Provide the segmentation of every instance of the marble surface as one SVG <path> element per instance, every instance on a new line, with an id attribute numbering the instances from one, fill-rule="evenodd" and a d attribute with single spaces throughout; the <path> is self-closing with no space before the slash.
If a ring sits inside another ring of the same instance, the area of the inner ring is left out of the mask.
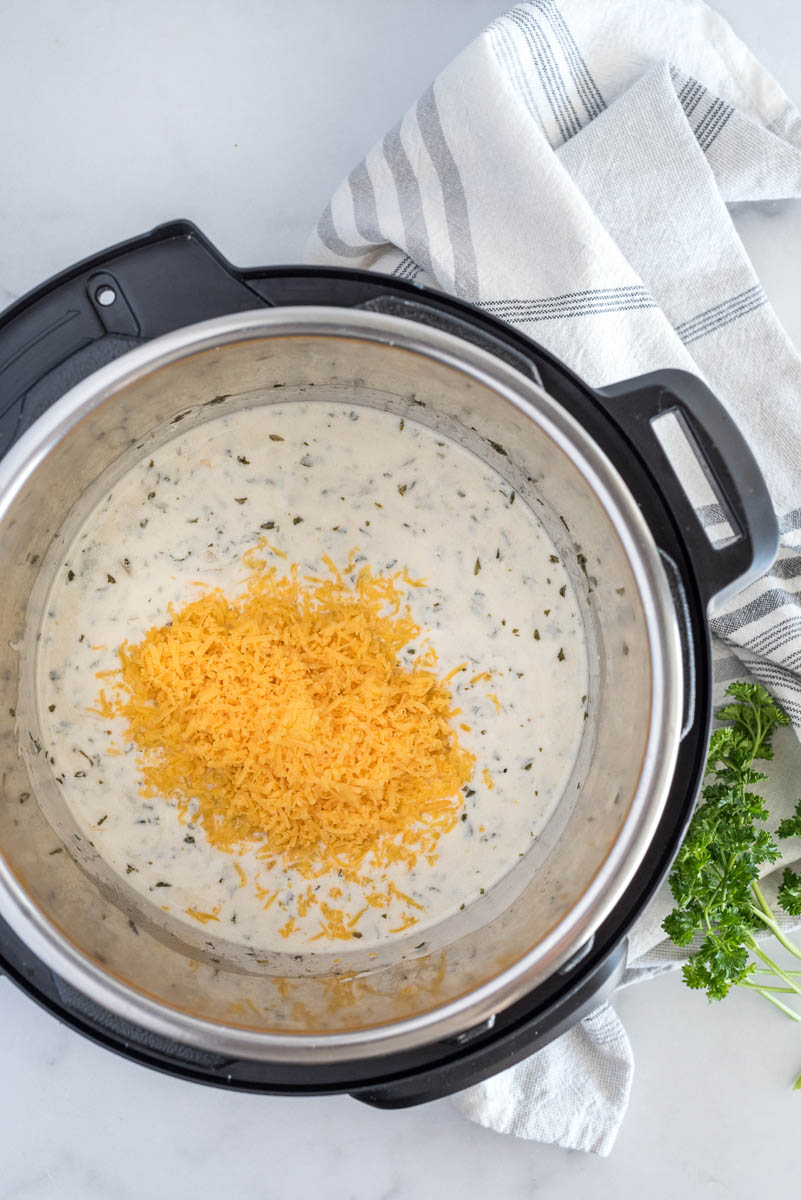
<path id="1" fill-rule="evenodd" d="M 497 0 L 89 0 L 0 0 L 0 307 L 75 259 L 172 217 L 192 217 L 230 259 L 243 265 L 300 259 L 304 236 L 339 179 L 463 44 L 503 7 Z M 374 1112 L 346 1099 L 289 1100 L 231 1095 L 164 1077 L 116 1058 L 63 1028 L 4 981 L 0 981 L 0 1199 L 163 1197 L 179 1200 L 229 1192 L 241 1200 L 322 1194 L 337 1200 L 504 1197 L 620 1198 L 645 1189 L 654 1200 L 749 1196 L 798 1188 L 800 1096 L 787 1089 L 801 1062 L 798 1029 L 748 996 L 733 998 L 712 1012 L 672 976 L 620 993 L 616 1003 L 634 1042 L 637 1070 L 629 1115 L 608 1161 L 504 1138 L 470 1125 L 446 1102 L 395 1114 Z M 801 343 L 797 280 L 801 246 L 801 205 L 743 207 L 734 217 L 769 294 L 792 336 Z M 795 0 L 719 0 L 717 7 L 800 102 L 801 9 Z"/>

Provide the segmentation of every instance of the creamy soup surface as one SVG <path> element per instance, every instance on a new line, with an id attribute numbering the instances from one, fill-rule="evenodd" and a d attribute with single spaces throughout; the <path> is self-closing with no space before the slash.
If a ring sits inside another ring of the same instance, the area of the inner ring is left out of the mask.
<path id="1" fill-rule="evenodd" d="M 560 558 L 532 511 L 490 467 L 437 432 L 390 414 L 338 404 L 294 402 L 234 411 L 174 437 L 131 468 L 88 517 L 69 548 L 46 606 L 37 664 L 38 707 L 43 743 L 72 815 L 106 861 L 134 890 L 178 919 L 198 928 L 195 913 L 215 914 L 209 932 L 264 951 L 347 951 L 348 943 L 315 940 L 321 929 L 319 906 L 298 904 L 310 884 L 279 861 L 269 868 L 253 847 L 230 854 L 210 846 L 200 829 L 163 798 L 142 799 L 137 748 L 125 739 L 125 722 L 91 713 L 101 686 L 96 673 L 118 667 L 117 648 L 167 620 L 169 603 L 180 606 L 198 596 L 197 581 L 235 596 L 247 576 L 241 557 L 262 535 L 310 575 L 320 575 L 323 554 L 343 567 L 352 549 L 378 573 L 405 567 L 427 586 L 408 590 L 412 615 L 436 650 L 440 677 L 465 662 L 450 686 L 465 725 L 458 738 L 478 759 L 456 827 L 440 839 L 436 861 L 373 870 L 371 886 L 392 883 L 403 894 L 382 910 L 365 903 L 366 887 L 329 873 L 312 881 L 316 894 L 354 918 L 354 950 L 423 931 L 485 893 L 525 855 L 559 801 L 576 759 L 586 713 L 587 653 L 576 598 Z"/>

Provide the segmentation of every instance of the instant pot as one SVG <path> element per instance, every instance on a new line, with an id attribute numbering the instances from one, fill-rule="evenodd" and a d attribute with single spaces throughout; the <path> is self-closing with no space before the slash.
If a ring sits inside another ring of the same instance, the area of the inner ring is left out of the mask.
<path id="1" fill-rule="evenodd" d="M 626 963 L 626 933 L 664 877 L 684 833 L 702 779 L 710 722 L 712 675 L 707 608 L 766 571 L 776 553 L 778 528 L 751 451 L 719 403 L 697 378 L 679 371 L 661 371 L 605 389 L 592 389 L 539 345 L 466 303 L 395 278 L 361 271 L 307 267 L 237 270 L 188 222 L 174 222 L 79 264 L 32 292 L 0 317 L 0 684 L 3 718 L 0 746 L 0 971 L 74 1029 L 122 1055 L 177 1076 L 235 1089 L 282 1094 L 347 1092 L 372 1105 L 398 1108 L 461 1090 L 521 1060 L 587 1014 L 616 987 Z M 373 406 L 420 422 L 461 443 L 495 469 L 542 520 L 573 580 L 591 656 L 588 721 L 576 768 L 553 818 L 514 870 L 475 904 L 425 933 L 390 943 L 377 962 L 364 953 L 270 954 L 244 964 L 224 938 L 190 930 L 125 888 L 67 813 L 38 746 L 35 671 L 37 622 L 64 554 L 70 523 L 150 447 L 229 410 L 298 400 Z M 668 414 L 676 421 L 729 520 L 732 534 L 724 544 L 711 544 L 654 424 Z"/>

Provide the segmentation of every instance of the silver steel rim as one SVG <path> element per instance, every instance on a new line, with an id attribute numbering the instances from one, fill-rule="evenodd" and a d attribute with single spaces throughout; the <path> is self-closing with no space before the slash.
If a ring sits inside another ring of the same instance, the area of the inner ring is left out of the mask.
<path id="1" fill-rule="evenodd" d="M 75 386 L 37 420 L 0 463 L 0 521 L 20 487 L 73 425 L 117 391 L 186 356 L 239 342 L 273 336 L 311 335 L 376 341 L 428 357 L 454 368 L 501 395 L 541 427 L 582 471 L 612 522 L 629 559 L 643 606 L 653 667 L 651 727 L 638 785 L 619 839 L 575 908 L 542 942 L 510 968 L 464 996 L 410 1019 L 359 1031 L 319 1035 L 263 1033 L 193 1017 L 157 1002 L 111 975 L 69 943 L 31 901 L 0 854 L 0 916 L 47 966 L 92 1000 L 126 1020 L 165 1037 L 222 1054 L 258 1060 L 304 1064 L 344 1061 L 398 1052 L 448 1038 L 480 1025 L 518 1000 L 557 971 L 598 928 L 622 896 L 649 847 L 663 811 L 673 773 L 681 726 L 682 678 L 679 633 L 670 592 L 652 535 L 622 477 L 584 430 L 535 383 L 490 354 L 438 329 L 384 314 L 315 306 L 260 310 L 218 318 L 175 331 L 130 352 Z"/>

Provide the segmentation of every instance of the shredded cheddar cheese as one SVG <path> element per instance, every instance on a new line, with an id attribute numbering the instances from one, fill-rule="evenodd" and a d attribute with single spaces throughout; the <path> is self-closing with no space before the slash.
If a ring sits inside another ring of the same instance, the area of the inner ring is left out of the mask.
<path id="1" fill-rule="evenodd" d="M 258 900 L 263 903 L 263 909 L 268 910 L 277 898 L 279 893 L 277 890 L 271 891 L 262 887 L 258 883 L 255 887 L 255 892 Z"/>
<path id="2" fill-rule="evenodd" d="M 473 685 L 481 681 L 489 681 L 491 677 L 491 673 L 486 671 L 475 675 L 470 680 L 470 684 Z"/>
<path id="3" fill-rule="evenodd" d="M 140 753 L 144 796 L 174 800 L 183 814 L 202 826 L 210 844 L 228 851 L 256 844 L 265 857 L 279 858 L 309 878 L 333 867 L 352 878 L 369 854 L 377 867 L 433 855 L 439 837 L 454 826 L 475 760 L 458 742 L 448 681 L 467 666 L 460 663 L 442 679 L 435 674 L 436 656 L 431 646 L 410 665 L 399 652 L 421 633 L 404 602 L 403 588 L 423 586 L 404 571 L 376 576 L 367 565 L 356 570 L 352 555 L 344 574 L 327 558 L 328 577 L 301 577 L 295 564 L 284 575 L 251 552 L 243 559 L 250 572 L 244 592 L 232 599 L 216 588 L 170 613 L 167 624 L 149 629 L 139 644 L 122 643 L 118 675 L 101 695 L 97 710 L 103 717 L 122 716 Z M 353 936 L 342 915 L 322 905 L 326 937 Z M 292 919 L 280 931 L 287 938 L 295 927 Z M 195 920 L 216 919 L 194 910 Z M 265 908 L 276 899 L 264 892 Z M 264 539 L 257 548 L 273 550 Z"/>
<path id="4" fill-rule="evenodd" d="M 215 906 L 215 909 L 210 912 L 206 912 L 190 907 L 186 908 L 186 914 L 203 924 L 213 921 L 214 922 L 220 921 L 218 915 L 220 910 L 219 906 Z"/>
<path id="5" fill-rule="evenodd" d="M 414 925 L 417 924 L 419 919 L 414 917 L 409 914 L 404 914 L 401 923 L 398 927 L 390 929 L 388 933 L 397 933 L 402 932 Z"/>
<path id="6" fill-rule="evenodd" d="M 285 939 L 291 936 L 295 929 L 296 921 L 294 916 L 291 916 L 286 923 L 286 924 L 280 927 L 278 931 L 281 937 L 285 938 Z"/>

